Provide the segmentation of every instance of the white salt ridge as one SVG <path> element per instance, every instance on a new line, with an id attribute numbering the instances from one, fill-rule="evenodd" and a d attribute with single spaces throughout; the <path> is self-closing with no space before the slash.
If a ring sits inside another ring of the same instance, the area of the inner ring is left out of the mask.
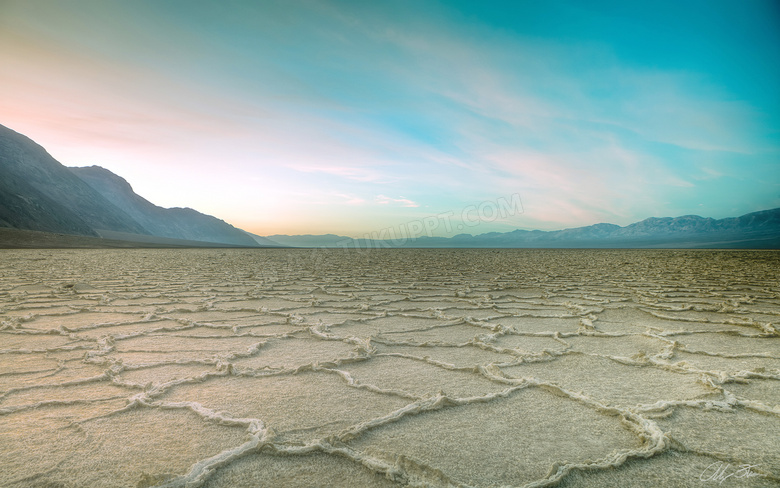
<path id="1" fill-rule="evenodd" d="M 780 482 L 780 438 L 755 419 L 780 417 L 774 383 L 780 380 L 780 256 L 775 252 L 648 251 L 290 250 L 168 250 L 96 251 L 3 251 L 0 274 L 0 398 L 0 486 L 80 485 L 78 474 L 102 469 L 107 457 L 124 466 L 119 476 L 83 478 L 91 486 L 219 487 L 229 474 L 233 486 L 260 486 L 262 475 L 243 460 L 270 461 L 281 454 L 307 460 L 313 455 L 337 458 L 399 486 L 548 486 L 609 472 L 618 486 L 644 486 L 631 470 L 642 464 L 671 486 L 698 485 L 700 472 L 670 465 L 668 455 L 689 453 L 731 463 L 753 465 L 754 483 Z M 79 444 L 79 431 L 89 427 L 91 439 L 117 437 L 110 421 L 129 414 L 150 419 L 159 439 L 144 437 L 145 449 L 165 459 L 166 440 L 180 437 L 155 415 L 196 416 L 212 436 L 224 431 L 223 438 L 183 470 L 181 462 L 197 454 L 180 451 L 178 468 L 169 472 L 110 451 L 49 463 L 43 451 L 24 447 L 25 432 L 34 432 L 41 413 L 61 426 L 34 435 Z M 719 438 L 688 430 L 699 421 L 684 412 L 701 412 L 740 427 L 734 446 L 764 437 L 761 451 L 721 446 Z M 435 445 L 450 445 L 479 459 L 490 449 L 491 462 L 467 466 L 436 451 Z M 516 417 L 544 437 L 524 439 L 521 424 L 503 422 L 527 410 L 538 417 Z M 281 483 L 306 486 L 319 483 L 304 470 Z M 704 368 L 698 358 L 718 360 L 719 369 Z M 102 375 L 76 370 L 76 366 L 104 368 Z M 333 485 L 360 486 L 362 482 L 341 479 Z M 245 439 L 235 443 L 234 429 L 244 429 Z M 459 424 L 465 411 L 471 420 Z"/>

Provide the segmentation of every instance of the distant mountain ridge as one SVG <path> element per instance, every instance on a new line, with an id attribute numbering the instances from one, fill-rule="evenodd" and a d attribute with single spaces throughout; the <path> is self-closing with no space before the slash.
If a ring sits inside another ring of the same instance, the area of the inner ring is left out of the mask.
<path id="1" fill-rule="evenodd" d="M 131 186 L 122 178 L 103 168 L 95 166 L 83 168 L 67 168 L 55 160 L 44 148 L 25 136 L 0 125 L 0 227 L 94 237 L 129 238 L 148 243 L 155 240 L 143 236 L 249 247 L 260 247 L 259 241 L 247 233 L 219 219 L 188 208 L 166 209 L 155 205 L 134 193 Z"/>
<path id="2" fill-rule="evenodd" d="M 755 248 L 780 249 L 780 208 L 746 214 L 740 217 L 716 219 L 690 215 L 678 217 L 653 217 L 622 227 L 614 224 L 604 223 L 555 231 L 525 230 L 516 230 L 504 233 L 494 232 L 479 235 L 461 234 L 449 238 L 424 236 L 414 239 L 379 240 L 361 239 L 332 235 L 300 235 L 296 236 L 274 235 L 268 238 L 281 244 L 296 247 L 373 248 L 545 248 Z"/>
<path id="3" fill-rule="evenodd" d="M 137 195 L 126 180 L 99 166 L 67 168 L 58 162 L 42 147 L 23 135 L 0 125 L 0 228 L 61 234 L 114 241 L 110 246 L 169 247 L 211 247 L 215 246 L 266 247 L 389 248 L 667 248 L 757 248 L 780 249 L 780 208 L 750 213 L 739 217 L 716 219 L 690 215 L 678 217 L 649 218 L 626 226 L 604 223 L 556 231 L 518 230 L 503 233 L 495 232 L 477 235 L 461 234 L 449 238 L 424 236 L 414 239 L 384 240 L 356 239 L 331 234 L 263 237 L 243 231 L 215 217 L 187 208 L 162 208 Z M 18 241 L 14 246 L 22 247 L 29 233 L 4 232 Z M 33 240 L 54 245 L 57 236 L 37 236 Z M 68 246 L 79 246 L 81 241 L 70 240 Z"/>

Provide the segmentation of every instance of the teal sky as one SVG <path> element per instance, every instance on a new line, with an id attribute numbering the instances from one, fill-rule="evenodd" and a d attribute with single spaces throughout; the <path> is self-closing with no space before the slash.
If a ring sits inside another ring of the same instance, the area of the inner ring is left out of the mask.
<path id="1" fill-rule="evenodd" d="M 189 206 L 259 234 L 332 233 L 355 236 L 450 212 L 456 223 L 466 208 L 520 195 L 523 211 L 469 226 L 470 233 L 536 228 L 547 230 L 609 222 L 623 225 L 649 217 L 691 214 L 721 218 L 780 206 L 780 2 L 774 1 L 359 1 L 84 1 L 0 0 L 0 123 L 35 139 L 68 166 L 101 165 L 126 178 L 140 195 L 162 206 Z M 433 234 L 453 235 L 461 229 L 440 227 Z"/>

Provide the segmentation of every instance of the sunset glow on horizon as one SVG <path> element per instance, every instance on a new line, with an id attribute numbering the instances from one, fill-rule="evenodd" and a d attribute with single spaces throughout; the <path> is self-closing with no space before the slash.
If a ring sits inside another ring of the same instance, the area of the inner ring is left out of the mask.
<path id="1" fill-rule="evenodd" d="M 66 166 L 100 165 L 125 178 L 138 194 L 158 205 L 191 207 L 259 235 L 331 233 L 356 237 L 430 216 L 452 213 L 457 221 L 467 208 L 520 195 L 523 211 L 465 229 L 437 227 L 435 235 L 532 229 L 551 230 L 607 222 L 623 225 L 646 218 L 692 214 L 719 219 L 780 206 L 780 3 L 769 1 L 616 2 L 325 1 L 236 1 L 0 0 L 0 123 L 35 140 Z"/>

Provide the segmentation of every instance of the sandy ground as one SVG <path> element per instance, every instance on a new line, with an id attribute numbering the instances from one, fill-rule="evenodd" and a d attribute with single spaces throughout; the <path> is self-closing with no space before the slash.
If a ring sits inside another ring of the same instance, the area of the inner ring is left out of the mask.
<path id="1" fill-rule="evenodd" d="M 0 250 L 0 486 L 8 487 L 477 486 L 778 486 L 780 470 L 780 251 L 464 250 L 133 250 Z"/>

